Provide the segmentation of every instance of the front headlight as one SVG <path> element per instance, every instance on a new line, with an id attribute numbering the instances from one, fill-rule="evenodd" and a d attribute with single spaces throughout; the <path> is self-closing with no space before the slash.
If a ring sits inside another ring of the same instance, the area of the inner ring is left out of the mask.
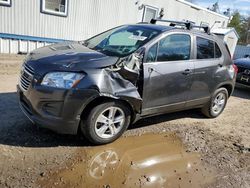
<path id="1" fill-rule="evenodd" d="M 81 73 L 65 72 L 53 72 L 46 74 L 41 84 L 42 85 L 53 87 L 62 88 L 68 89 L 74 87 L 84 76 L 85 75 Z"/>

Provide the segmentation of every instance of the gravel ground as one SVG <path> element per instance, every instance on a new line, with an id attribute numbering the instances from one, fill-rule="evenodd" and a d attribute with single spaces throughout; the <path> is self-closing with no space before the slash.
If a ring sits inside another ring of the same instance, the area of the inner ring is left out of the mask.
<path id="1" fill-rule="evenodd" d="M 212 167 L 216 169 L 216 181 L 208 187 L 221 187 L 225 188 L 232 187 L 250 188 L 250 94 L 250 90 L 241 88 L 237 88 L 229 101 L 224 113 L 218 119 L 207 119 L 203 117 L 199 110 L 193 110 L 169 114 L 146 119 L 140 121 L 129 128 L 123 136 L 128 136 L 141 135 L 145 133 L 174 132 L 179 136 L 186 147 L 186 152 L 200 152 L 204 165 Z M 83 139 L 73 136 L 58 135 L 47 130 L 39 129 L 30 123 L 20 110 L 18 106 L 18 102 L 16 94 L 16 86 L 18 75 L 15 66 L 7 66 L 13 70 L 6 73 L 1 69 L 0 80 L 0 156 L 0 187 L 37 187 L 36 181 L 42 177 L 50 176 L 51 170 L 65 168 L 67 164 L 65 161 L 74 161 L 77 152 L 82 149 L 88 147 L 92 147 Z"/>

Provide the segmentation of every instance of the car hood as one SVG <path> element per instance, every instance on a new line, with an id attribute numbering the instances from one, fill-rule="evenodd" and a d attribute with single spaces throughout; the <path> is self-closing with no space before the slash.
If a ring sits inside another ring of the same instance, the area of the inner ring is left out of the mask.
<path id="1" fill-rule="evenodd" d="M 29 65 L 35 69 L 47 69 L 52 70 L 50 69 L 59 70 L 76 70 L 80 71 L 86 68 L 98 68 L 107 67 L 116 63 L 119 58 L 118 57 L 108 56 L 104 54 L 94 50 L 88 48 L 78 42 L 62 42 L 64 43 L 59 43 L 40 48 L 31 52 L 27 57 L 26 60 Z"/>
<path id="2" fill-rule="evenodd" d="M 249 68 L 250 70 L 250 58 L 240 58 L 242 59 L 238 59 L 234 61 L 235 65 L 246 68 Z"/>

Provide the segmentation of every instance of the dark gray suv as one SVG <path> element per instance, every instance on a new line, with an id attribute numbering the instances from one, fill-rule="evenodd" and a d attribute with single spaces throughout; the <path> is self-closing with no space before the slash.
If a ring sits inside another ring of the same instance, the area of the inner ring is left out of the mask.
<path id="1" fill-rule="evenodd" d="M 178 22 L 167 26 L 152 24 L 140 24 L 120 26 L 102 33 L 85 41 L 59 43 L 38 49 L 30 53 L 26 58 L 21 70 L 21 77 L 17 87 L 20 101 L 20 107 L 31 121 L 42 127 L 48 128 L 62 134 L 76 134 L 81 131 L 87 139 L 95 144 L 103 144 L 111 142 L 121 136 L 128 126 L 141 118 L 177 111 L 194 108 L 201 108 L 204 115 L 210 118 L 214 118 L 220 115 L 225 108 L 228 98 L 233 92 L 236 76 L 236 68 L 233 64 L 227 48 L 223 41 L 209 32 L 208 28 L 204 28 L 206 33 L 193 29 L 191 23 Z"/>

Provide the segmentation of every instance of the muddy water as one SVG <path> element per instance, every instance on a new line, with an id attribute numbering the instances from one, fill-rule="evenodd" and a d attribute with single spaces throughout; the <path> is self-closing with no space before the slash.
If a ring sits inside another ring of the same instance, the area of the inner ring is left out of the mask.
<path id="1" fill-rule="evenodd" d="M 49 176 L 40 180 L 39 183 L 42 187 L 99 187 L 167 187 L 173 188 L 178 187 L 185 187 L 190 188 L 201 187 L 212 182 L 213 178 L 212 171 L 207 169 L 202 166 L 199 154 L 195 153 L 187 153 L 178 137 L 173 134 L 148 134 L 142 136 L 122 138 L 111 144 L 107 145 L 80 149 L 78 154 L 77 160 L 70 166 L 64 169 L 56 171 Z"/>

